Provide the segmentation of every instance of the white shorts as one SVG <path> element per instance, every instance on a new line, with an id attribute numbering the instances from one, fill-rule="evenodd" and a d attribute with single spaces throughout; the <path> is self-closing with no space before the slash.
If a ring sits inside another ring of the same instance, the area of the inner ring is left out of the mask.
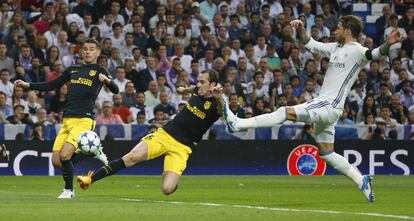
<path id="1" fill-rule="evenodd" d="M 297 116 L 297 121 L 306 123 L 310 124 L 314 124 L 315 136 L 316 142 L 321 143 L 334 143 L 335 131 L 335 126 L 337 121 L 341 115 L 343 111 L 342 109 L 334 108 L 328 100 L 324 99 L 315 98 L 305 103 L 293 106 L 294 109 Z"/>

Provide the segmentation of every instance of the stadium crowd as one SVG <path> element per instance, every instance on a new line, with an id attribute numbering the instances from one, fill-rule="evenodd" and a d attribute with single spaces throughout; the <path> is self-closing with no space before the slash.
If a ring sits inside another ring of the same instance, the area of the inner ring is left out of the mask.
<path id="1" fill-rule="evenodd" d="M 249 117 L 271 112 L 281 106 L 294 105 L 308 101 L 317 96 L 330 63 L 328 58 L 308 52 L 297 39 L 296 34 L 288 23 L 294 19 L 301 19 L 306 25 L 307 32 L 316 40 L 323 42 L 335 42 L 335 30 L 339 16 L 351 13 L 352 1 L 320 0 L 229 0 L 225 1 L 211 0 L 125 0 L 121 1 L 101 0 L 5 0 L 0 4 L 0 70 L 1 74 L 0 91 L 0 124 L 33 124 L 33 139 L 40 139 L 39 134 L 43 125 L 62 123 L 62 109 L 65 104 L 66 84 L 54 92 L 40 93 L 36 91 L 27 91 L 13 86 L 13 81 L 19 79 L 29 82 L 52 81 L 71 65 L 82 64 L 81 42 L 87 37 L 93 38 L 102 43 L 102 52 L 97 62 L 109 70 L 121 93 L 114 95 L 105 86 L 101 91 L 96 102 L 96 120 L 98 124 L 157 124 L 162 125 L 184 107 L 190 95 L 177 93 L 177 88 L 197 84 L 197 76 L 202 70 L 213 69 L 219 73 L 224 93 L 232 111 L 243 117 Z M 392 127 L 399 125 L 414 124 L 414 93 L 413 89 L 414 75 L 414 7 L 400 7 L 392 1 L 367 0 L 358 2 L 379 3 L 390 3 L 383 10 L 383 14 L 376 22 L 376 36 L 360 35 L 359 43 L 371 49 L 385 40 L 392 29 L 398 28 L 402 37 L 401 42 L 392 47 L 388 56 L 378 61 L 372 61 L 361 71 L 344 107 L 344 111 L 338 123 L 348 125 L 371 125 L 377 130 L 376 123 Z"/>

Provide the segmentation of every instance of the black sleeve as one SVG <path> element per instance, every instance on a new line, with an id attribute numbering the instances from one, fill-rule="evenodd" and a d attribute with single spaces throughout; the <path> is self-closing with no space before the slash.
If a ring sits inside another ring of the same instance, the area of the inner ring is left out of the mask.
<path id="1" fill-rule="evenodd" d="M 64 84 L 70 79 L 70 75 L 68 71 L 69 70 L 67 70 L 57 77 L 57 78 L 50 82 L 31 83 L 30 84 L 30 89 L 42 91 L 47 91 L 58 88 Z"/>
<path id="2" fill-rule="evenodd" d="M 111 80 L 109 85 L 107 85 L 109 89 L 112 93 L 117 94 L 119 93 L 119 89 L 117 85 L 115 84 L 113 80 Z"/>
<path id="3" fill-rule="evenodd" d="M 117 94 L 119 93 L 119 89 L 117 85 L 116 85 L 112 79 L 112 77 L 108 70 L 106 68 L 102 68 L 101 73 L 108 77 L 111 81 L 110 82 L 108 86 L 107 84 L 107 86 L 112 93 Z"/>
<path id="4" fill-rule="evenodd" d="M 372 50 L 367 50 L 365 53 L 365 57 L 369 60 L 373 60 L 372 55 Z"/>

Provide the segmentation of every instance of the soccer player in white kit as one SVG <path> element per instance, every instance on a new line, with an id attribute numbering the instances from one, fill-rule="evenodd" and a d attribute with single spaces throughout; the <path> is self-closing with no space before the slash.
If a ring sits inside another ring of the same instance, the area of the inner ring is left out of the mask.
<path id="1" fill-rule="evenodd" d="M 362 21 L 358 17 L 351 15 L 341 17 L 336 30 L 336 43 L 324 43 L 318 42 L 307 35 L 302 22 L 299 20 L 295 20 L 290 23 L 293 28 L 297 29 L 299 36 L 299 40 L 304 43 L 306 48 L 314 53 L 318 53 L 329 58 L 329 64 L 319 96 L 305 103 L 289 107 L 282 107 L 272 113 L 261 115 L 253 118 L 243 119 L 237 117 L 232 113 L 227 104 L 224 107 L 224 115 L 226 120 L 228 131 L 235 132 L 248 128 L 269 127 L 282 123 L 287 120 L 309 123 L 315 125 L 315 138 L 319 151 L 320 158 L 324 160 L 355 183 L 369 202 L 373 202 L 374 198 L 371 185 L 371 181 L 372 177 L 368 175 L 362 175 L 357 169 L 353 168 L 345 158 L 334 152 L 334 145 L 335 125 L 342 113 L 345 100 L 360 71 L 366 64 L 370 60 L 378 59 L 382 56 L 387 55 L 390 46 L 399 41 L 399 35 L 398 31 L 393 31 L 388 37 L 387 41 L 379 47 L 372 50 L 362 46 L 357 42 L 357 38 L 363 29 Z"/>

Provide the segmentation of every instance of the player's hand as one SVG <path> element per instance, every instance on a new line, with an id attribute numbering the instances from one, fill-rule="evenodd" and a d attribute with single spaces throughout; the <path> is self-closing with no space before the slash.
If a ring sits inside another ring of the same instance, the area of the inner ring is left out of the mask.
<path id="1" fill-rule="evenodd" d="M 180 94 L 185 94 L 186 92 L 186 88 L 181 86 L 177 88 L 176 89 L 177 93 Z"/>
<path id="2" fill-rule="evenodd" d="M 297 19 L 298 20 L 292 20 L 290 23 L 291 27 L 295 28 L 293 29 L 299 29 L 297 28 L 303 27 L 303 23 L 302 21 Z"/>
<path id="3" fill-rule="evenodd" d="M 393 29 L 395 30 L 392 30 L 390 34 L 389 34 L 387 38 L 387 42 L 390 44 L 394 44 L 398 42 L 399 41 L 401 37 L 399 31 L 397 29 Z"/>
<path id="4" fill-rule="evenodd" d="M 30 84 L 29 83 L 22 80 L 16 80 L 14 83 L 15 87 L 28 88 L 30 87 Z"/>
<path id="5" fill-rule="evenodd" d="M 223 91 L 223 87 L 222 89 L 221 85 L 217 85 L 217 86 L 212 88 L 211 90 L 210 88 L 211 93 L 213 96 L 214 97 L 217 99 L 220 98 L 221 95 Z"/>
<path id="6" fill-rule="evenodd" d="M 101 73 L 99 73 L 99 81 L 105 84 L 109 84 L 110 83 L 110 79 L 105 75 Z"/>

